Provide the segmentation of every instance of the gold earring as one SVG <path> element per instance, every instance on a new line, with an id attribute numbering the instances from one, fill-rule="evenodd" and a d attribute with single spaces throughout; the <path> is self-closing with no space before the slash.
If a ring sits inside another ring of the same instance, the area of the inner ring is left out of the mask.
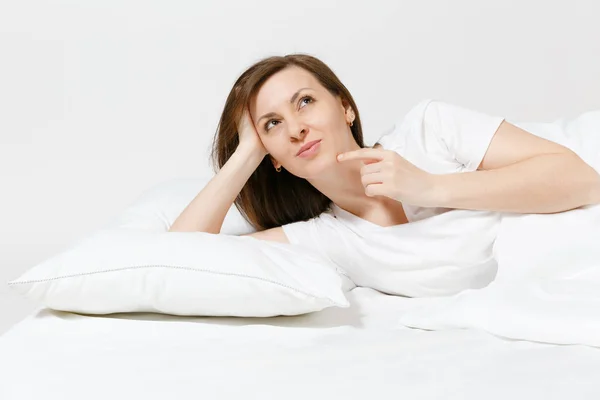
<path id="1" fill-rule="evenodd" d="M 281 166 L 275 168 L 277 172 L 281 172 Z"/>

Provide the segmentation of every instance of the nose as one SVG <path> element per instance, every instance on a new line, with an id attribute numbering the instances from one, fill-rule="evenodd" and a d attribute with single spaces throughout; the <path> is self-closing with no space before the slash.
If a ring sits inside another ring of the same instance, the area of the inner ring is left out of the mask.
<path id="1" fill-rule="evenodd" d="M 294 122 L 289 124 L 289 133 L 290 137 L 299 141 L 303 139 L 307 134 L 308 130 L 305 125 L 301 122 Z"/>

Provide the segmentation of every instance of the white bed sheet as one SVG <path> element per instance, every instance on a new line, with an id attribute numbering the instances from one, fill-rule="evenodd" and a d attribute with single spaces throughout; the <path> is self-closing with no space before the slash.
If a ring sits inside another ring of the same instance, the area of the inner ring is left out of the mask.
<path id="1" fill-rule="evenodd" d="M 182 317 L 158 314 L 114 314 L 106 316 L 90 316 L 61 312 L 40 308 L 0 337 L 0 400 L 43 399 L 145 399 L 369 399 L 379 396 L 401 399 L 600 399 L 600 348 L 575 345 L 556 345 L 504 339 L 478 330 L 425 331 L 401 327 L 397 322 L 402 313 L 418 305 L 422 300 L 385 295 L 368 288 L 356 288 L 347 294 L 352 306 L 346 309 L 332 308 L 305 316 L 250 319 L 246 318 Z"/>

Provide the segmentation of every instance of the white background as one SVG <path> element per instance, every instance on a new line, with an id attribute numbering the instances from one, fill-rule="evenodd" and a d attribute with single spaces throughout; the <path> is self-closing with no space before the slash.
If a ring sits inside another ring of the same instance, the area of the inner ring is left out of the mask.
<path id="1" fill-rule="evenodd" d="M 150 186 L 169 178 L 196 177 L 209 171 L 208 152 L 226 96 L 236 78 L 249 66 L 263 57 L 299 52 L 312 54 L 328 64 L 351 91 L 359 108 L 368 145 L 419 100 L 432 97 L 517 121 L 549 121 L 600 108 L 600 4 L 596 0 L 546 1 L 538 0 L 378 1 L 170 1 L 126 0 L 0 1 L 0 335 L 37 306 L 13 293 L 5 283 L 103 225 Z"/>

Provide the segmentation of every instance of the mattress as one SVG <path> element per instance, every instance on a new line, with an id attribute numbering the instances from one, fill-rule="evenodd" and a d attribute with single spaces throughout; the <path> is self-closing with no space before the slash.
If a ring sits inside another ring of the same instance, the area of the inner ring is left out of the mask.
<path id="1" fill-rule="evenodd" d="M 600 348 L 579 345 L 557 345 L 505 339 L 474 329 L 435 331 L 420 330 L 399 326 L 398 318 L 405 312 L 419 306 L 421 300 L 387 295 L 368 288 L 356 288 L 347 293 L 351 306 L 345 309 L 335 308 L 301 316 L 264 318 L 185 317 L 147 313 L 125 313 L 95 316 L 56 311 L 41 307 L 0 337 L 0 400 L 43 399 L 199 399 L 364 399 L 373 397 L 424 399 L 600 399 Z"/>

